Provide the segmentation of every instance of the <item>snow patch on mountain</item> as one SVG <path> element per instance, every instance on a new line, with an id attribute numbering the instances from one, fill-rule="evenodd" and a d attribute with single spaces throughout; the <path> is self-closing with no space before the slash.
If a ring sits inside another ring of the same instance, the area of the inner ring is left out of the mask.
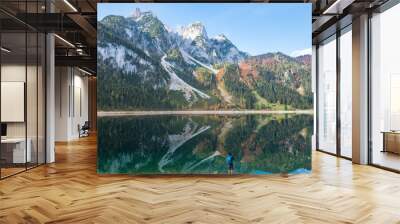
<path id="1" fill-rule="evenodd" d="M 185 100 L 190 101 L 192 97 L 195 99 L 197 98 L 195 93 L 196 93 L 202 98 L 210 99 L 210 96 L 203 92 L 191 86 L 181 79 L 179 77 L 174 71 L 173 69 L 173 65 L 172 65 L 164 59 L 168 56 L 164 55 L 161 59 L 161 63 L 163 67 L 168 73 L 170 76 L 170 84 L 169 88 L 172 90 L 176 90 L 184 92 Z"/>
<path id="2" fill-rule="evenodd" d="M 110 58 L 115 61 L 118 67 L 122 69 L 126 72 L 134 72 L 136 71 L 136 67 L 133 63 L 128 63 L 125 59 L 125 54 L 128 54 L 133 57 L 137 57 L 137 55 L 133 52 L 120 45 L 116 46 L 113 46 L 107 43 L 107 47 L 103 48 L 104 47 L 98 47 L 98 53 L 105 59 Z M 147 62 L 141 61 L 142 63 L 146 63 Z"/>
<path id="3" fill-rule="evenodd" d="M 185 51 L 181 49 L 180 48 L 181 53 L 185 60 L 190 61 L 191 64 L 193 64 L 193 62 L 197 63 L 197 64 L 202 66 L 203 67 L 208 69 L 214 73 L 215 74 L 217 74 L 218 70 L 212 68 L 211 65 L 207 65 L 201 62 L 194 58 Z"/>
<path id="4" fill-rule="evenodd" d="M 213 39 L 220 42 L 227 41 L 228 40 L 226 36 L 222 34 L 220 34 L 212 38 Z"/>
<path id="5" fill-rule="evenodd" d="M 125 31 L 129 38 L 132 38 L 133 37 L 133 33 L 131 29 L 125 28 Z"/>
<path id="6" fill-rule="evenodd" d="M 180 48 L 181 49 L 179 49 L 184 60 L 187 64 L 193 65 L 197 65 L 197 63 L 195 63 L 192 59 L 189 54 Z"/>
<path id="7" fill-rule="evenodd" d="M 132 17 L 136 22 L 138 30 L 145 33 L 154 33 L 154 26 L 158 27 L 160 23 L 161 23 L 165 32 L 160 32 L 158 36 L 151 41 L 152 46 L 160 57 L 169 49 L 175 47 L 179 47 L 183 49 L 194 58 L 198 61 L 200 61 L 205 64 L 214 64 L 224 62 L 236 63 L 247 57 L 247 54 L 238 50 L 236 46 L 224 35 L 220 34 L 212 38 L 209 38 L 205 27 L 201 22 L 195 22 L 184 26 L 178 27 L 175 32 L 169 27 L 158 19 L 152 12 L 148 11 L 142 12 L 137 8 Z M 146 46 L 138 46 L 142 49 L 146 49 Z"/>
<path id="8" fill-rule="evenodd" d="M 232 47 L 228 50 L 230 51 L 225 56 L 225 60 L 226 60 L 232 63 L 232 62 L 239 61 L 243 59 L 243 57 L 237 55 L 240 55 L 240 53 L 237 48 Z"/>

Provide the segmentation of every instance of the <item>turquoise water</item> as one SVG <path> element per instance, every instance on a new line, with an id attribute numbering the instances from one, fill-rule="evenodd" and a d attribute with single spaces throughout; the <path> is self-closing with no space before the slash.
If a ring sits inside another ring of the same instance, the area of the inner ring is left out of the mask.
<path id="1" fill-rule="evenodd" d="M 308 115 L 184 115 L 159 115 L 153 116 L 100 117 L 98 117 L 98 173 L 103 174 L 226 174 L 228 170 L 226 162 L 226 155 L 230 152 L 234 157 L 234 174 L 253 174 L 260 175 L 278 173 L 296 174 L 301 173 L 309 173 L 311 169 L 311 139 L 313 123 L 313 117 Z"/>

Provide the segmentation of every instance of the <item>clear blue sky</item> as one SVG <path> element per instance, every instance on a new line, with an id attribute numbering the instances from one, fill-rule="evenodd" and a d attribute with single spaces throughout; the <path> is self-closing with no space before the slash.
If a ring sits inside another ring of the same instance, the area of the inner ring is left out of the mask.
<path id="1" fill-rule="evenodd" d="M 98 19 L 100 20 L 108 15 L 112 15 L 131 16 L 137 7 L 142 11 L 151 11 L 165 24 L 169 27 L 175 30 L 180 26 L 199 21 L 205 25 L 209 38 L 220 34 L 224 34 L 241 50 L 254 55 L 279 51 L 290 55 L 294 51 L 311 48 L 311 23 L 312 21 L 311 4 L 292 4 L 284 3 L 280 4 L 252 3 L 237 4 L 229 3 L 120 3 L 102 3 L 98 5 Z"/>

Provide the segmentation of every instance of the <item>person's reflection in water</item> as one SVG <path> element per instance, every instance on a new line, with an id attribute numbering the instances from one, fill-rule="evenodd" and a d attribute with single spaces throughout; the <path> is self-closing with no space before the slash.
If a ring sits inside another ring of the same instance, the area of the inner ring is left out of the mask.
<path id="1" fill-rule="evenodd" d="M 232 154 L 232 153 L 229 152 L 226 158 L 226 162 L 228 166 L 228 174 L 231 175 L 233 174 L 234 164 L 234 158 Z"/>

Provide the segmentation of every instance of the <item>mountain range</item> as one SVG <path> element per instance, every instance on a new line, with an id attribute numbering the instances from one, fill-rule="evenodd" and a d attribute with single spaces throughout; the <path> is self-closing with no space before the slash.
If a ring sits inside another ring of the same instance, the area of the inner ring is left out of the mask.
<path id="1" fill-rule="evenodd" d="M 98 22 L 98 99 L 98 106 L 100 110 L 131 110 L 194 109 L 307 109 L 312 108 L 311 76 L 311 55 L 292 57 L 279 52 L 253 56 L 239 49 L 223 34 L 212 37 L 208 36 L 204 25 L 200 22 L 195 22 L 175 30 L 170 29 L 151 12 L 141 12 L 138 8 L 131 17 L 126 17 L 110 15 Z"/>

